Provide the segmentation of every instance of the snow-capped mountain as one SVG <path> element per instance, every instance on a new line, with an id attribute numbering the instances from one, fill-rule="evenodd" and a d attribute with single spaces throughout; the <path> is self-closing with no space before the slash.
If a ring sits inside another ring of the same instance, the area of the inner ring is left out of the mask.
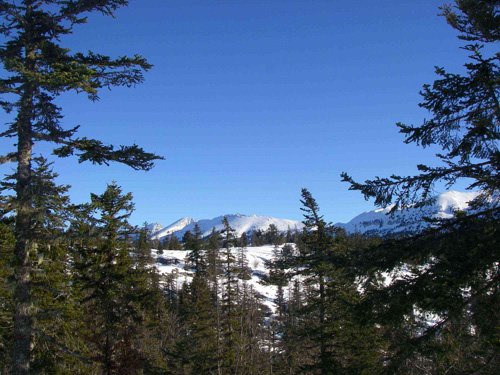
<path id="1" fill-rule="evenodd" d="M 163 229 L 163 226 L 161 224 L 157 223 L 148 223 L 145 228 L 146 228 L 147 232 L 151 234 L 155 233 Z"/>
<path id="2" fill-rule="evenodd" d="M 236 232 L 238 236 L 244 233 L 250 233 L 257 230 L 267 230 L 270 225 L 274 224 L 279 231 L 285 232 L 289 229 L 293 231 L 302 229 L 303 225 L 301 222 L 292 220 L 275 218 L 274 217 L 251 215 L 234 214 L 232 215 L 226 215 L 230 225 Z M 160 230 L 152 235 L 152 239 L 160 239 L 166 236 L 173 234 L 180 238 L 188 231 L 193 231 L 195 224 L 199 225 L 203 237 L 210 235 L 212 229 L 219 230 L 223 229 L 222 222 L 224 216 L 220 216 L 215 218 L 196 221 L 190 218 L 184 218 Z"/>
<path id="3" fill-rule="evenodd" d="M 450 191 L 436 197 L 433 204 L 422 208 L 412 208 L 389 215 L 390 207 L 371 211 L 360 214 L 346 224 L 340 223 L 335 225 L 345 228 L 349 233 L 362 233 L 380 235 L 415 232 L 431 224 L 422 220 L 423 217 L 442 218 L 451 218 L 456 210 L 468 210 L 470 201 L 477 197 L 478 193 L 466 193 Z M 265 264 L 273 258 L 274 246 L 270 245 L 256 247 L 250 246 L 244 249 L 251 272 L 251 279 L 246 282 L 263 297 L 263 301 L 271 311 L 275 311 L 276 287 L 262 282 L 264 278 L 269 272 Z M 176 274 L 178 288 L 184 282 L 192 281 L 193 272 L 185 265 L 185 260 L 190 250 L 164 250 L 160 252 L 156 250 L 151 250 L 156 266 L 161 274 Z M 275 224 L 280 231 L 300 229 L 304 226 L 297 221 L 273 218 L 273 217 L 238 215 L 226 215 L 230 224 L 239 234 L 259 229 L 266 230 L 270 224 Z M 189 218 L 184 218 L 156 233 L 157 239 L 171 233 L 181 237 L 187 230 L 193 230 L 196 221 Z M 223 215 L 214 219 L 197 221 L 204 236 L 209 235 L 213 227 L 217 230 L 221 230 Z M 408 274 L 403 267 L 386 276 L 388 284 L 397 277 Z"/>
<path id="4" fill-rule="evenodd" d="M 419 208 L 413 208 L 397 211 L 390 216 L 391 207 L 378 209 L 360 214 L 347 223 L 337 223 L 336 226 L 344 228 L 348 233 L 358 233 L 383 236 L 392 234 L 415 233 L 431 225 L 423 217 L 446 219 L 452 217 L 455 211 L 468 209 L 470 201 L 477 197 L 479 193 L 475 192 L 468 192 L 448 191 L 435 197 L 432 204 Z M 300 221 L 283 219 L 267 216 L 232 214 L 226 216 L 232 228 L 236 231 L 237 235 L 244 233 L 250 233 L 257 230 L 266 231 L 270 224 L 274 224 L 282 233 L 288 230 L 302 230 L 303 225 Z M 188 231 L 193 231 L 197 222 L 204 238 L 211 233 L 212 229 L 221 230 L 224 216 L 220 216 L 215 218 L 196 221 L 189 217 L 183 218 L 166 227 L 151 232 L 153 239 L 160 239 L 173 234 L 180 238 Z"/>
<path id="5" fill-rule="evenodd" d="M 178 232 L 189 226 L 196 221 L 193 219 L 189 217 L 185 217 L 185 218 L 180 219 L 166 227 L 162 227 L 157 231 L 152 232 L 151 238 L 154 239 L 160 239 L 162 238 Z"/>
<path id="6" fill-rule="evenodd" d="M 467 203 L 477 197 L 478 192 L 467 192 L 449 191 L 439 195 L 434 199 L 432 204 L 419 208 L 411 208 L 404 210 L 396 211 L 393 215 L 388 215 L 391 207 L 365 212 L 355 217 L 347 223 L 338 223 L 336 225 L 345 229 L 350 233 L 358 233 L 383 236 L 385 235 L 403 233 L 415 233 L 431 225 L 422 219 L 425 217 L 444 219 L 453 217 L 454 211 L 461 210 L 467 210 L 469 206 Z"/>

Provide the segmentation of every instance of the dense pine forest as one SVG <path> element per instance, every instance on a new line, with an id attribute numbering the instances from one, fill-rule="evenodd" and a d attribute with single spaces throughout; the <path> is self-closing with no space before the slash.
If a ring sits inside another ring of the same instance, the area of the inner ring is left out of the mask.
<path id="1" fill-rule="evenodd" d="M 96 102 L 102 89 L 140 84 L 151 65 L 143 56 L 113 58 L 93 52 L 71 52 L 61 41 L 77 27 L 85 27 L 90 13 L 114 16 L 116 10 L 127 5 L 127 0 L 0 0 L 1 63 L 0 104 L 11 121 L 3 124 L 0 135 L 12 143 L 12 150 L 2 150 L 0 162 L 16 167 L 0 182 L 0 373 L 11 374 L 498 374 L 500 370 L 500 174 L 500 53 L 500 0 L 458 0 L 441 8 L 443 19 L 455 30 L 469 56 L 460 75 L 437 67 L 435 82 L 423 86 L 421 105 L 431 116 L 420 125 L 397 124 L 405 142 L 439 150 L 432 165 L 419 165 L 417 175 L 379 177 L 359 183 L 354 170 L 342 175 L 347 187 L 383 207 L 393 205 L 393 211 L 431 204 L 435 185 L 443 184 L 448 188 L 461 181 L 479 193 L 467 211 L 457 211 L 452 219 L 433 219 L 424 231 L 385 237 L 351 234 L 325 221 L 320 205 L 306 188 L 297 195 L 297 211 L 302 210 L 304 228 L 299 232 L 279 232 L 274 225 L 262 232 L 237 234 L 225 218 L 222 229 L 204 237 L 198 227 L 179 238 L 173 235 L 162 241 L 151 238 L 149 230 L 128 223 L 134 209 L 133 196 L 111 181 L 103 192 L 90 192 L 86 204 L 74 204 L 68 195 L 69 187 L 56 184 L 57 166 L 33 149 L 40 143 L 53 145 L 52 156 L 105 165 L 116 161 L 137 170 L 149 170 L 163 157 L 146 151 L 137 145 L 113 146 L 96 139 L 78 136 L 79 127 L 63 127 L 63 110 L 57 98 L 69 92 L 83 93 Z M 249 281 L 252 271 L 245 254 L 249 248 L 266 245 L 274 249 L 260 282 L 277 290 L 271 306 Z M 157 256 L 167 249 L 182 252 L 190 278 L 180 278 L 177 273 L 160 273 Z"/>

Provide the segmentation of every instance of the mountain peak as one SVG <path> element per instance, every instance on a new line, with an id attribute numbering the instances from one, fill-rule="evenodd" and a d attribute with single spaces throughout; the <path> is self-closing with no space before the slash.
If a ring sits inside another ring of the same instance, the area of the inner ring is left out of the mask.
<path id="1" fill-rule="evenodd" d="M 359 233 L 377 235 L 382 235 L 402 233 L 417 232 L 430 225 L 422 219 L 426 217 L 445 219 L 451 218 L 456 210 L 467 210 L 469 206 L 468 203 L 478 196 L 478 192 L 469 192 L 447 191 L 437 196 L 433 199 L 431 204 L 418 208 L 412 207 L 389 214 L 391 207 L 381 208 L 371 211 L 365 212 L 355 217 L 347 223 L 339 223 L 335 225 L 343 228 L 350 233 Z"/>
<path id="2" fill-rule="evenodd" d="M 289 229 L 293 230 L 302 228 L 302 223 L 293 220 L 283 219 L 265 216 L 238 214 L 228 214 L 219 216 L 212 219 L 207 219 L 195 221 L 191 218 L 183 218 L 153 234 L 152 239 L 160 239 L 169 235 L 174 234 L 178 237 L 182 237 L 187 231 L 193 231 L 195 224 L 199 225 L 203 237 L 210 235 L 212 229 L 221 230 L 223 217 L 226 217 L 230 225 L 235 231 L 238 236 L 244 233 L 249 233 L 258 230 L 266 230 L 273 223 L 279 230 L 284 232 Z"/>
<path id="3" fill-rule="evenodd" d="M 380 208 L 360 214 L 347 223 L 337 223 L 336 226 L 344 228 L 348 233 L 359 233 L 384 236 L 390 234 L 417 232 L 430 225 L 422 217 L 427 217 L 444 219 L 453 217 L 455 210 L 467 210 L 471 201 L 478 196 L 478 192 L 447 191 L 436 196 L 429 205 L 420 208 L 412 207 L 389 214 L 391 207 Z M 152 233 L 152 239 L 160 239 L 171 235 L 175 235 L 180 238 L 188 231 L 193 231 L 195 224 L 199 225 L 203 237 L 210 235 L 212 229 L 222 230 L 222 218 L 226 217 L 238 236 L 244 233 L 250 233 L 257 230 L 265 231 L 273 223 L 281 232 L 285 232 L 289 229 L 294 230 L 302 230 L 303 224 L 299 221 L 276 218 L 271 216 L 249 215 L 238 213 L 233 213 L 216 217 L 212 219 L 205 219 L 196 221 L 190 217 L 184 217 L 171 224 Z"/>
<path id="4" fill-rule="evenodd" d="M 151 238 L 154 239 L 159 239 L 173 234 L 181 230 L 195 222 L 194 218 L 188 217 L 184 217 L 165 227 L 153 233 L 152 232 Z"/>

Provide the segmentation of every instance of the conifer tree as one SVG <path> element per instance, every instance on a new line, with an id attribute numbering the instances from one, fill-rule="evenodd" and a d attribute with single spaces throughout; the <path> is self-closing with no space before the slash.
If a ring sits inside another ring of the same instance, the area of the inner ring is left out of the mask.
<path id="1" fill-rule="evenodd" d="M 274 301 L 276 308 L 275 314 L 269 318 L 270 344 L 271 365 L 274 373 L 285 369 L 284 358 L 284 339 L 286 319 L 287 309 L 287 303 L 285 299 L 285 288 L 288 286 L 290 279 L 287 273 L 287 269 L 292 263 L 286 264 L 282 254 L 282 250 L 279 245 L 275 245 L 273 252 L 273 256 L 271 260 L 266 262 L 266 267 L 269 272 L 268 276 L 264 278 L 263 282 L 268 285 L 276 286 L 276 297 Z"/>
<path id="2" fill-rule="evenodd" d="M 182 244 L 179 241 L 176 235 L 173 234 L 169 236 L 167 247 L 168 250 L 182 250 L 183 248 Z"/>
<path id="3" fill-rule="evenodd" d="M 13 114 L 13 120 L 0 135 L 4 137 L 14 138 L 15 148 L 0 157 L 0 162 L 17 162 L 15 194 L 16 223 L 15 228 L 16 245 L 14 250 L 15 256 L 14 330 L 16 338 L 13 349 L 13 374 L 25 374 L 29 372 L 33 318 L 31 314 L 30 269 L 30 254 L 37 241 L 31 234 L 34 194 L 32 187 L 32 174 L 33 145 L 41 141 L 55 144 L 54 154 L 61 157 L 77 155 L 79 162 L 89 161 L 95 164 L 106 164 L 112 161 L 124 163 L 135 169 L 150 169 L 157 156 L 146 152 L 136 145 L 115 148 L 95 139 L 76 137 L 78 127 L 66 128 L 61 125 L 62 113 L 55 100 L 61 93 L 69 91 L 87 94 L 91 100 L 98 100 L 99 89 L 117 86 L 131 86 L 143 81 L 143 72 L 152 66 L 141 56 L 112 58 L 91 52 L 87 53 L 74 53 L 60 44 L 63 37 L 71 33 L 77 25 L 86 23 L 88 12 L 99 12 L 105 15 L 112 15 L 116 9 L 127 4 L 127 0 L 47 0 L 43 1 L 27 0 L 16 2 L 0 0 L 1 33 L 4 37 L 4 43 L 0 49 L 0 60 L 3 66 L 3 76 L 0 80 L 0 90 L 4 95 L 0 103 L 5 112 Z"/>
<path id="4" fill-rule="evenodd" d="M 319 211 L 319 206 L 308 190 L 303 189 L 301 203 L 305 206 L 300 209 L 304 212 L 304 229 L 299 246 L 299 254 L 296 258 L 295 273 L 302 278 L 305 291 L 305 302 L 300 312 L 301 335 L 307 335 L 310 342 L 303 346 L 308 349 L 309 360 L 302 365 L 304 370 L 323 374 L 338 373 L 354 373 L 375 371 L 379 363 L 376 341 L 377 334 L 372 325 L 365 326 L 355 319 L 355 307 L 361 301 L 354 278 L 348 273 L 347 263 L 348 250 L 345 232 L 325 222 Z M 370 345 L 365 344 L 372 339 Z"/>
<path id="5" fill-rule="evenodd" d="M 262 246 L 264 243 L 263 235 L 261 230 L 254 230 L 252 233 L 251 242 L 252 246 L 256 247 L 258 246 Z"/>
<path id="6" fill-rule="evenodd" d="M 191 245 L 193 236 L 193 234 L 189 230 L 185 232 L 182 238 L 183 248 L 184 250 L 188 250 Z"/>
<path id="7" fill-rule="evenodd" d="M 303 309 L 303 295 L 299 279 L 295 278 L 289 288 L 287 304 L 287 311 L 286 320 L 283 331 L 282 343 L 285 366 L 284 367 L 286 373 L 291 374 L 298 373 L 307 360 L 307 356 L 304 351 L 305 343 L 308 342 L 307 338 L 301 332 L 301 326 L 300 321 Z"/>
<path id="8" fill-rule="evenodd" d="M 234 229 L 230 226 L 227 217 L 223 217 L 223 229 L 221 230 L 222 248 L 222 252 L 220 256 L 220 261 L 222 269 L 222 295 L 220 308 L 221 310 L 221 325 L 223 345 L 223 359 L 224 367 L 229 371 L 234 368 L 237 358 L 236 349 L 238 329 L 238 318 L 236 312 L 236 308 L 238 301 L 238 285 L 236 259 L 232 251 L 236 243 L 236 237 Z"/>
<path id="9" fill-rule="evenodd" d="M 35 319 L 33 326 L 33 336 L 32 363 L 33 371 L 39 371 L 43 369 L 50 372 L 76 371 L 86 367 L 82 358 L 85 353 L 86 348 L 79 336 L 81 325 L 81 317 L 74 291 L 72 287 L 72 272 L 68 255 L 68 244 L 64 237 L 64 227 L 67 216 L 69 200 L 67 194 L 68 186 L 58 186 L 55 182 L 57 175 L 52 171 L 51 166 L 44 157 L 36 157 L 34 161 L 34 167 L 31 184 L 34 195 L 31 228 L 31 235 L 37 239 L 37 246 L 33 247 L 30 259 L 32 296 L 33 304 L 32 313 Z M 12 190 L 15 186 L 15 176 L 8 176 L 1 184 L 2 189 Z M 8 197 L 6 201 L 11 202 L 10 207 L 15 208 L 14 197 Z"/>
<path id="10" fill-rule="evenodd" d="M 431 201 L 434 183 L 442 180 L 449 187 L 459 180 L 469 181 L 469 189 L 478 189 L 482 192 L 474 202 L 478 205 L 484 204 L 489 198 L 498 194 L 500 187 L 498 171 L 500 167 L 500 152 L 498 146 L 499 138 L 500 114 L 499 95 L 500 57 L 495 47 L 500 39 L 500 19 L 498 15 L 500 4 L 495 0 L 456 0 L 454 6 L 449 5 L 442 7 L 442 14 L 453 28 L 458 31 L 460 39 L 469 42 L 462 48 L 469 52 L 469 61 L 465 64 L 466 72 L 462 75 L 447 72 L 443 67 L 435 68 L 439 78 L 431 85 L 425 84 L 421 93 L 423 100 L 419 105 L 432 114 L 432 118 L 417 126 L 398 123 L 399 130 L 405 137 L 405 143 L 414 143 L 423 147 L 438 146 L 442 151 L 435 156 L 442 165 L 435 167 L 418 165 L 419 174 L 412 176 L 394 176 L 357 183 L 345 173 L 341 176 L 351 185 L 350 190 L 359 190 L 367 198 L 375 198 L 375 205 L 384 206 L 394 204 L 393 210 L 414 205 L 425 205 Z"/>
<path id="11" fill-rule="evenodd" d="M 203 243 L 201 230 L 198 224 L 196 223 L 192 234 L 190 239 L 188 243 L 185 242 L 185 247 L 190 251 L 187 257 L 187 263 L 193 270 L 197 274 L 206 272 L 206 263 L 205 258 L 203 252 Z"/>
<path id="12" fill-rule="evenodd" d="M 0 370 L 7 372 L 6 364 L 10 362 L 10 351 L 8 350 L 12 344 L 12 313 L 13 309 L 12 302 L 12 290 L 11 285 L 13 276 L 12 269 L 10 266 L 14 241 L 13 230 L 6 224 L 0 221 L 0 308 L 0 361 L 1 365 Z"/>
<path id="13" fill-rule="evenodd" d="M 206 259 L 207 267 L 207 272 L 210 286 L 215 299 L 218 299 L 217 295 L 218 293 L 218 277 L 221 271 L 221 267 L 219 255 L 219 252 L 221 240 L 220 233 L 213 228 L 212 227 L 212 232 L 208 238 L 207 245 Z"/>
<path id="14" fill-rule="evenodd" d="M 248 245 L 248 237 L 246 232 L 243 232 L 240 237 L 239 240 L 239 244 L 237 244 L 241 247 L 247 247 Z"/>
<path id="15" fill-rule="evenodd" d="M 490 343 L 492 339 L 490 328 L 500 321 L 497 306 L 499 298 L 498 289 L 498 248 L 500 208 L 498 198 L 500 190 L 499 170 L 500 162 L 499 140 L 500 112 L 499 100 L 500 86 L 500 56 L 497 51 L 500 38 L 500 3 L 495 0 L 458 0 L 453 4 L 442 7 L 442 14 L 466 44 L 463 49 L 470 53 L 463 74 L 451 73 L 440 67 L 435 70 L 438 77 L 433 84 L 424 85 L 420 106 L 429 111 L 431 117 L 420 125 L 397 124 L 406 142 L 424 147 L 434 146 L 441 150 L 436 156 L 439 166 L 418 165 L 419 173 L 413 176 L 394 176 L 357 183 L 345 173 L 342 178 L 350 184 L 350 189 L 359 191 L 367 198 L 373 198 L 378 206 L 394 205 L 394 209 L 425 205 L 432 201 L 433 185 L 442 181 L 448 188 L 460 181 L 466 182 L 469 189 L 480 189 L 480 194 L 470 204 L 474 211 L 458 213 L 452 220 L 435 221 L 433 228 L 411 237 L 385 241 L 380 245 L 359 252 L 359 272 L 365 276 L 367 291 L 366 308 L 374 312 L 374 321 L 388 323 L 392 328 L 406 324 L 407 338 L 393 343 L 389 372 L 420 371 L 411 365 L 421 365 L 420 370 L 437 373 L 453 368 L 456 373 L 489 373 L 498 367 L 499 359 Z M 406 270 L 408 275 L 387 286 L 380 282 L 381 272 L 390 270 L 396 273 Z M 431 324 L 425 316 L 434 316 Z"/>
<path id="16" fill-rule="evenodd" d="M 278 229 L 276 225 L 274 224 L 270 224 L 268 228 L 264 234 L 266 243 L 274 245 L 282 243 L 282 239 Z"/>
<path id="17" fill-rule="evenodd" d="M 248 260 L 246 254 L 246 247 L 242 245 L 240 245 L 237 249 L 237 260 L 236 258 L 237 266 L 236 264 L 238 278 L 241 280 L 250 280 L 251 278 L 251 270 L 248 265 Z"/>
<path id="18" fill-rule="evenodd" d="M 94 246 L 79 248 L 82 253 L 78 259 L 79 283 L 83 296 L 82 302 L 88 314 L 86 324 L 91 328 L 88 339 L 92 344 L 102 373 L 109 374 L 120 373 L 124 371 L 139 371 L 144 365 L 145 359 L 141 349 L 135 342 L 139 332 L 139 327 L 142 323 L 143 311 L 142 303 L 146 296 L 148 267 L 146 262 L 136 255 L 138 263 L 134 266 L 130 251 L 131 245 L 126 239 L 133 230 L 127 220 L 133 211 L 132 194 L 122 194 L 121 188 L 112 182 L 102 195 L 91 194 L 91 206 L 96 214 L 95 221 L 99 236 Z"/>
<path id="19" fill-rule="evenodd" d="M 184 343 L 186 360 L 189 364 L 189 371 L 198 374 L 203 374 L 216 373 L 219 359 L 218 357 L 218 337 L 216 315 L 215 307 L 209 286 L 202 274 L 196 273 L 189 287 L 185 302 L 185 314 L 182 318 L 187 327 Z"/>

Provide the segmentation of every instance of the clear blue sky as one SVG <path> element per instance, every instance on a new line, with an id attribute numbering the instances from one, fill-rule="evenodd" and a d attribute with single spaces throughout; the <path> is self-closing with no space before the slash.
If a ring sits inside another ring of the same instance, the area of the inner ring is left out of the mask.
<path id="1" fill-rule="evenodd" d="M 91 50 L 115 56 L 138 53 L 147 57 L 155 68 L 146 75 L 145 83 L 133 89 L 122 88 L 103 92 L 98 103 L 89 102 L 83 95 L 65 95 L 60 99 L 67 126 L 82 125 L 80 134 L 99 138 L 109 143 L 130 144 L 134 142 L 167 158 L 149 172 L 137 172 L 120 165 L 105 167 L 78 164 L 74 159 L 58 160 L 54 166 L 61 176 L 58 182 L 72 184 L 71 195 L 75 202 L 87 202 L 90 192 L 102 193 L 107 182 L 115 180 L 135 196 L 136 210 L 132 220 L 135 224 L 156 221 L 167 224 L 183 216 L 209 218 L 228 213 L 260 214 L 295 219 L 301 219 L 299 196 L 301 187 L 308 187 L 328 220 L 345 221 L 374 206 L 357 192 L 349 192 L 338 176 L 345 170 L 359 180 L 394 173 L 412 174 L 418 162 L 433 162 L 432 151 L 404 144 L 395 126 L 396 121 L 419 124 L 429 115 L 418 107 L 420 86 L 434 80 L 434 65 L 444 66 L 452 71 L 461 71 L 466 58 L 455 33 L 438 14 L 443 1 L 428 0 L 412 1 L 388 0 L 283 1 L 130 0 L 130 6 L 118 11 L 115 19 L 92 15 L 89 24 L 80 27 L 65 42 L 75 50 Z"/>

